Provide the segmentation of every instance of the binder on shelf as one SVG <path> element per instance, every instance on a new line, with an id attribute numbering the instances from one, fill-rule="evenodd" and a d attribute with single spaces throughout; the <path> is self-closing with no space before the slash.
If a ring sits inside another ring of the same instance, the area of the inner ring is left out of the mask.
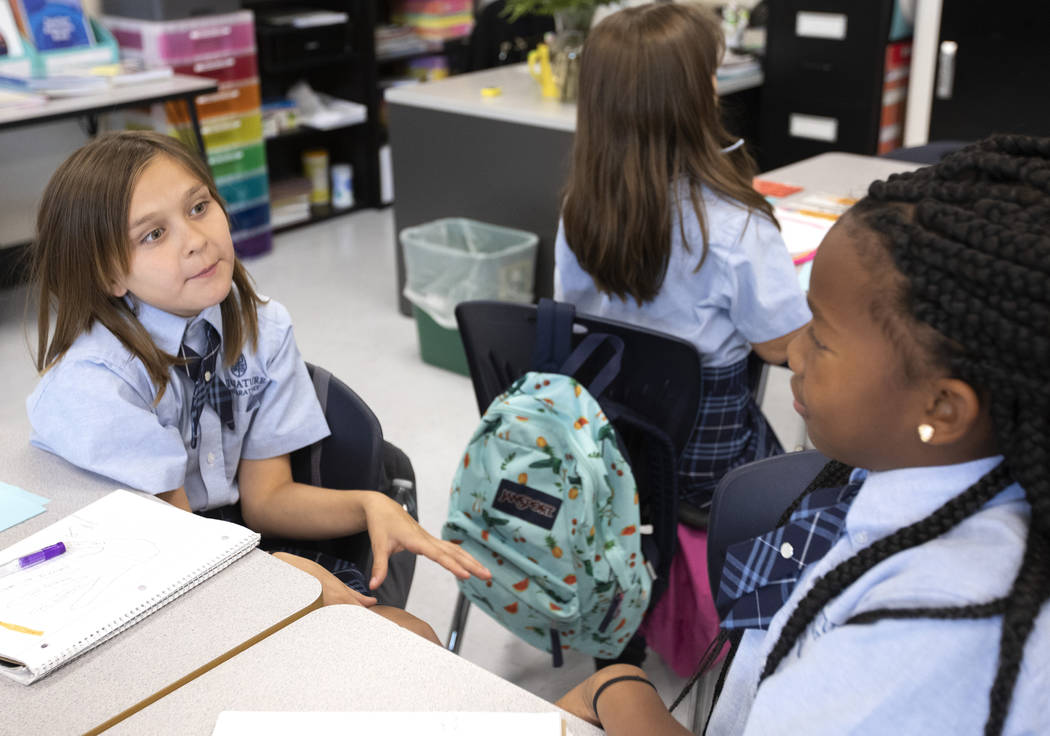
<path id="1" fill-rule="evenodd" d="M 29 40 L 36 50 L 42 52 L 73 49 L 93 46 L 95 39 L 92 29 L 80 0 L 10 0 L 11 7 L 18 16 L 18 21 L 23 33 Z"/>
<path id="2" fill-rule="evenodd" d="M 32 76 L 53 75 L 85 68 L 115 63 L 120 60 L 119 48 L 112 34 L 103 26 L 92 18 L 90 21 L 96 41 L 92 46 L 42 51 L 34 48 L 29 43 L 25 43 L 25 52 L 30 62 Z"/>

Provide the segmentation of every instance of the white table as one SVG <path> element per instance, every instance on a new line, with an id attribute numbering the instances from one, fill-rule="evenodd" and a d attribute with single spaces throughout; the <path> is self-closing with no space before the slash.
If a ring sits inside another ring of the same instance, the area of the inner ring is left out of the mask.
<path id="1" fill-rule="evenodd" d="M 859 198 L 865 195 L 868 187 L 873 181 L 887 178 L 890 174 L 914 170 L 923 166 L 916 163 L 849 153 L 832 152 L 822 154 L 760 174 L 761 179 L 799 186 L 847 197 Z"/>
<path id="2" fill-rule="evenodd" d="M 312 577 L 256 549 L 210 579 L 137 624 L 28 687 L 0 676 L 0 735 L 96 733 L 195 677 L 320 605 L 320 584 Z M 0 533 L 0 550 L 114 490 L 114 482 L 85 472 L 29 444 L 27 428 L 0 428 L 0 479 L 50 499 L 48 511 Z"/>
<path id="3" fill-rule="evenodd" d="M 542 712 L 557 710 L 554 705 L 362 608 L 351 606 L 329 606 L 307 615 L 116 725 L 105 736 L 136 734 L 192 736 L 210 734 L 220 713 L 225 710 L 258 711 L 473 711 Z M 599 736 L 603 731 L 567 714 L 563 715 L 573 736 Z"/>

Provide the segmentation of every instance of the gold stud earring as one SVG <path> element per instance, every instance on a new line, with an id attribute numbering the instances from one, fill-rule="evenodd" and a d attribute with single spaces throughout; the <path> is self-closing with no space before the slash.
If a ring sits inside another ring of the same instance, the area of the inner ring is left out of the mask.
<path id="1" fill-rule="evenodd" d="M 925 423 L 918 425 L 917 430 L 920 440 L 925 444 L 930 442 L 933 438 L 936 431 L 932 425 Z"/>

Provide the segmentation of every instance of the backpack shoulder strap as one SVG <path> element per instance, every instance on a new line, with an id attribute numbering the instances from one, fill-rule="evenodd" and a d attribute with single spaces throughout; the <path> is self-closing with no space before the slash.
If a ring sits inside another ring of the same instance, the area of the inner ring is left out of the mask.
<path id="1" fill-rule="evenodd" d="M 544 297 L 537 305 L 537 316 L 536 337 L 532 361 L 532 370 L 546 372 L 558 372 L 571 351 L 572 325 L 575 314 L 575 306 L 570 303 L 555 301 Z"/>

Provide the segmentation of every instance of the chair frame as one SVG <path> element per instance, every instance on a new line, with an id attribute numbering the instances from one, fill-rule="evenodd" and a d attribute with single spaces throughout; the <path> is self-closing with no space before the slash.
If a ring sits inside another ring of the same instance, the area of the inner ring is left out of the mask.
<path id="1" fill-rule="evenodd" d="M 816 450 L 806 450 L 766 458 L 737 467 L 725 475 L 717 486 L 712 499 L 708 536 L 707 552 L 708 572 L 712 598 L 716 600 L 727 548 L 733 544 L 753 538 L 775 528 L 782 514 L 815 477 L 829 459 Z M 715 696 L 716 684 L 728 662 L 724 660 L 697 681 L 693 703 L 693 733 L 702 733 Z"/>

